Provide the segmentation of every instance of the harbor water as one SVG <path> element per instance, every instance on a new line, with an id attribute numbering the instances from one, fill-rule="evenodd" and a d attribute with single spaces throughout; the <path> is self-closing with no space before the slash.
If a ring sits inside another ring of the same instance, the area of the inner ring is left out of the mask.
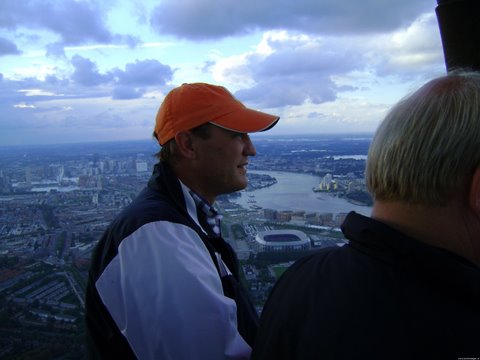
<path id="1" fill-rule="evenodd" d="M 266 174 L 277 179 L 277 183 L 269 187 L 251 191 L 242 191 L 240 196 L 233 201 L 246 208 L 258 207 L 280 211 L 293 210 L 291 211 L 303 210 L 307 212 L 324 213 L 331 213 L 335 214 L 353 211 L 368 216 L 371 214 L 372 207 L 353 204 L 343 198 L 338 197 L 333 194 L 316 192 L 312 191 L 312 188 L 317 187 L 320 181 L 320 177 L 309 174 L 296 173 L 272 171 L 250 171 L 251 173 Z"/>

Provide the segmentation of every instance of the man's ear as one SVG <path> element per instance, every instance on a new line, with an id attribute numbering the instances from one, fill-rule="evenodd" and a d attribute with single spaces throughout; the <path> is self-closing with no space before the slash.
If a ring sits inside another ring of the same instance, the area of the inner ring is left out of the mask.
<path id="1" fill-rule="evenodd" d="M 480 216 L 480 165 L 474 172 L 471 183 L 470 187 L 469 198 L 469 204 L 471 209 L 476 213 L 479 218 Z"/>
<path id="2" fill-rule="evenodd" d="M 190 131 L 179 131 L 175 136 L 175 140 L 177 147 L 178 150 L 182 156 L 186 158 L 191 159 L 195 158 L 196 154 L 195 150 L 193 146 L 192 137 L 192 135 Z"/>

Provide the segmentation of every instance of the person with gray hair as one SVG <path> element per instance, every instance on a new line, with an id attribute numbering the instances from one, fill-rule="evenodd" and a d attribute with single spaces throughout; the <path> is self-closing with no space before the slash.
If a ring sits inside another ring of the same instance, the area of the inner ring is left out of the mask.
<path id="1" fill-rule="evenodd" d="M 430 81 L 394 106 L 379 127 L 370 146 L 366 170 L 367 185 L 375 201 L 370 218 L 351 212 L 342 225 L 342 230 L 349 243 L 343 247 L 327 248 L 298 261 L 288 269 L 274 287 L 264 308 L 253 352 L 252 359 L 443 359 L 480 358 L 480 74 L 471 72 L 454 72 Z"/>

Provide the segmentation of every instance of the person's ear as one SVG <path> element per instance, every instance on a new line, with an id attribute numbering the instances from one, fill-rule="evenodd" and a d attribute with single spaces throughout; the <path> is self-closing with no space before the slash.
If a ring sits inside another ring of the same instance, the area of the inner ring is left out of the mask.
<path id="1" fill-rule="evenodd" d="M 193 144 L 192 137 L 192 135 L 190 131 L 179 131 L 175 136 L 175 140 L 177 147 L 178 151 L 183 157 L 191 159 L 195 158 L 196 154 Z"/>
<path id="2" fill-rule="evenodd" d="M 469 203 L 470 207 L 479 218 L 480 218 L 480 165 L 474 172 L 471 183 L 470 187 L 469 198 Z"/>

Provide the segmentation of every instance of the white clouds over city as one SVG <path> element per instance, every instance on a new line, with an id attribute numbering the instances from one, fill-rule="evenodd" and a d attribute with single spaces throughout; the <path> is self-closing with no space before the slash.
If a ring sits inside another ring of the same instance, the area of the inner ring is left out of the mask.
<path id="1" fill-rule="evenodd" d="M 185 82 L 203 81 L 224 85 L 249 106 L 281 115 L 282 120 L 271 134 L 354 132 L 372 132 L 391 105 L 415 86 L 427 79 L 445 71 L 439 31 L 435 13 L 436 0 L 405 0 L 400 2 L 339 0 L 252 0 L 240 1 L 192 0 L 177 1 L 119 0 L 1 0 L 0 8 L 0 145 L 120 140 L 146 138 L 150 136 L 156 111 L 167 91 Z"/>

